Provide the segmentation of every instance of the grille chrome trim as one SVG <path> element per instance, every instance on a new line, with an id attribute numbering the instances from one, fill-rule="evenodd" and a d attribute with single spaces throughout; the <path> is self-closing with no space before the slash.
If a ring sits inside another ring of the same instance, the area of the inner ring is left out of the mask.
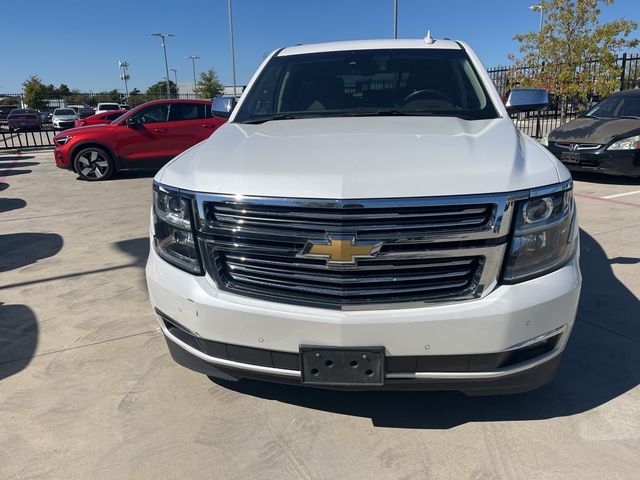
<path id="1" fill-rule="evenodd" d="M 480 299 L 496 286 L 507 246 L 507 241 L 516 201 L 530 197 L 530 191 L 519 191 L 506 194 L 419 198 L 345 200 L 266 198 L 186 192 L 193 200 L 200 251 L 207 271 L 219 288 L 231 293 L 282 303 L 347 310 L 396 309 Z M 355 265 L 326 265 L 321 261 L 296 258 L 308 240 L 325 238 L 327 234 L 352 234 L 357 241 L 378 240 L 384 243 L 376 258 L 361 260 Z M 473 222 L 463 222 L 471 217 L 476 216 Z M 459 220 L 442 222 L 442 218 Z"/>
<path id="2" fill-rule="evenodd" d="M 602 147 L 602 144 L 579 143 L 573 142 L 554 142 L 554 145 L 559 148 L 577 151 L 592 150 L 596 150 Z"/>

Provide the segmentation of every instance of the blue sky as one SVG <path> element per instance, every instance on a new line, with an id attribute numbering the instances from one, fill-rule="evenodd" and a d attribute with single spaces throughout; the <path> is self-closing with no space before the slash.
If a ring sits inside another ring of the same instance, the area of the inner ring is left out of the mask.
<path id="1" fill-rule="evenodd" d="M 159 38 L 149 36 L 154 32 L 169 32 L 177 35 L 168 41 L 169 68 L 178 68 L 178 82 L 192 81 L 191 61 L 184 58 L 193 53 L 201 57 L 197 64 L 198 71 L 214 67 L 223 83 L 230 84 L 232 79 L 226 0 L 153 1 L 139 0 L 110 0 L 106 2 L 87 0 L 2 0 L 1 11 L 0 43 L 3 47 L 3 61 L 0 70 L 0 93 L 18 93 L 27 75 L 38 74 L 45 83 L 65 84 L 86 91 L 97 91 L 124 87 L 119 79 L 118 60 L 125 59 L 130 63 L 131 86 L 143 90 L 164 76 L 164 63 Z M 245 84 L 267 53 L 282 46 L 337 40 L 372 38 L 388 38 L 392 36 L 393 0 L 233 0 L 238 84 Z M 508 52 L 517 52 L 517 44 L 511 40 L 515 33 L 537 30 L 540 16 L 527 8 L 535 0 L 399 0 L 399 38 L 421 38 L 430 28 L 436 38 L 448 37 L 468 41 L 487 67 L 507 63 Z M 602 20 L 618 17 L 640 20 L 639 0 L 617 0 L 613 5 L 604 9 Z"/>

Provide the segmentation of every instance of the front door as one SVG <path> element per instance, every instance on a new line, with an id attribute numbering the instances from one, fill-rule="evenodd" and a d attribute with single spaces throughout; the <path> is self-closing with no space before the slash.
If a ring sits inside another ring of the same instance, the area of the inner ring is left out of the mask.
<path id="1" fill-rule="evenodd" d="M 117 151 L 122 163 L 122 168 L 135 167 L 152 167 L 173 158 L 177 153 L 172 137 L 173 134 L 170 121 L 168 123 L 169 103 L 151 105 L 142 109 L 128 119 L 130 123 L 121 123 L 117 130 Z"/>

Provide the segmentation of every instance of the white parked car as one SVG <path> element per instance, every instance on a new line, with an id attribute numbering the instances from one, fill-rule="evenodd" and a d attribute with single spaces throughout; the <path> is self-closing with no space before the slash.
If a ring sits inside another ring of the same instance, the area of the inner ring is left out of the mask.
<path id="1" fill-rule="evenodd" d="M 78 118 L 76 111 L 71 108 L 56 108 L 53 113 L 51 121 L 54 128 L 62 128 L 60 129 L 75 127 L 75 122 Z"/>
<path id="2" fill-rule="evenodd" d="M 121 106 L 117 103 L 106 102 L 102 102 L 97 104 L 96 110 L 94 114 L 99 114 L 107 111 L 116 110 L 120 110 Z"/>
<path id="3" fill-rule="evenodd" d="M 265 59 L 230 116 L 230 102 L 214 101 L 213 112 L 230 120 L 205 141 L 179 155 L 155 176 L 151 220 L 151 250 L 146 269 L 150 299 L 175 361 L 207 375 L 229 379 L 252 378 L 330 388 L 362 389 L 397 388 L 454 389 L 470 394 L 514 393 L 533 389 L 552 380 L 574 323 L 581 285 L 578 228 L 570 173 L 551 153 L 516 128 L 480 61 L 466 43 L 428 39 L 361 41 L 296 46 L 278 50 Z M 515 90 L 506 104 L 515 111 L 539 110 L 548 100 L 544 90 Z"/>

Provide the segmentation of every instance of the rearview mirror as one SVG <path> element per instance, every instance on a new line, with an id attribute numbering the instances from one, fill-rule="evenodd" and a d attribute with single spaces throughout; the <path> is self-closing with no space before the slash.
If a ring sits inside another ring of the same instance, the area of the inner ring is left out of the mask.
<path id="1" fill-rule="evenodd" d="M 212 100 L 212 106 L 211 110 L 212 116 L 225 118 L 229 118 L 231 114 L 237 103 L 235 98 L 231 96 L 226 96 L 222 97 L 217 97 Z"/>
<path id="2" fill-rule="evenodd" d="M 547 91 L 543 89 L 515 89 L 510 92 L 505 105 L 509 113 L 534 111 L 546 109 L 549 103 L 549 100 Z"/>

